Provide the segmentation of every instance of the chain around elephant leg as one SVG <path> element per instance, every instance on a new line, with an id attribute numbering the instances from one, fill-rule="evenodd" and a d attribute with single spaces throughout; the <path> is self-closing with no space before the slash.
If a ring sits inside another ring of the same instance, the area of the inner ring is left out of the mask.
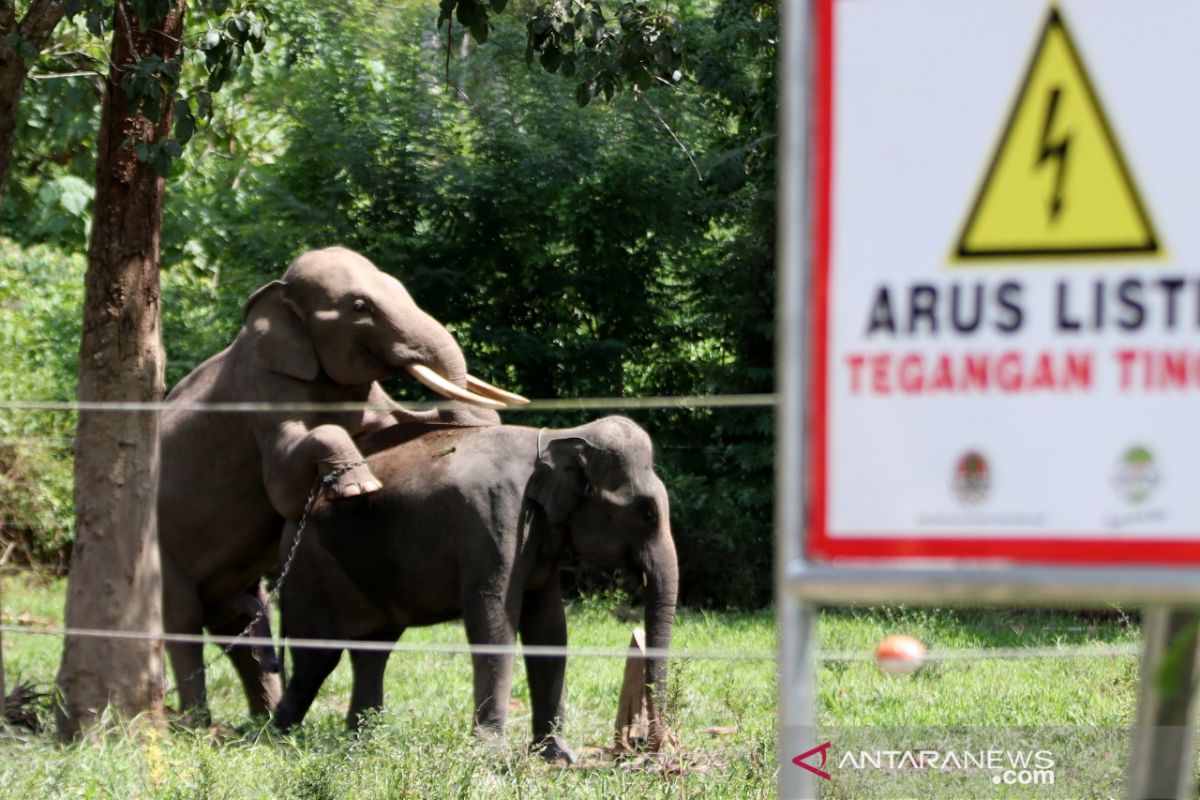
<path id="1" fill-rule="evenodd" d="M 302 515 L 297 525 L 295 537 L 282 566 L 279 577 L 269 597 L 269 603 L 256 612 L 244 629 L 237 634 L 232 641 L 223 647 L 221 653 L 208 660 L 187 676 L 168 689 L 167 694 L 177 691 L 182 684 L 188 683 L 205 672 L 217 658 L 230 653 L 240 640 L 250 635 L 256 625 L 263 621 L 268 612 L 269 604 L 278 601 L 284 582 L 297 553 L 308 517 L 321 490 L 335 483 L 344 474 L 366 463 L 360 460 L 341 465 L 330 471 L 327 475 L 319 477 L 314 483 L 307 498 Z"/>

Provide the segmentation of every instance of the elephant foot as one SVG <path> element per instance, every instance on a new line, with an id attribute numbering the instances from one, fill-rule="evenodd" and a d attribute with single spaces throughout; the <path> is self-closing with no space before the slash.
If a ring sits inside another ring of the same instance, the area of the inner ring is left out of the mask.
<path id="1" fill-rule="evenodd" d="M 297 715 L 285 699 L 276 706 L 269 719 L 269 727 L 277 732 L 285 734 L 290 733 L 300 722 L 300 715 Z"/>
<path id="2" fill-rule="evenodd" d="M 491 757 L 500 758 L 506 758 L 510 755 L 509 744 L 506 736 L 503 730 L 496 730 L 488 727 L 476 726 L 473 730 L 473 734 L 477 747 Z"/>
<path id="3" fill-rule="evenodd" d="M 577 755 L 566 743 L 562 736 L 558 735 L 546 737 L 533 745 L 531 749 L 546 762 L 563 766 L 569 766 L 577 763 L 578 759 Z"/>
<path id="4" fill-rule="evenodd" d="M 178 729 L 195 729 L 209 727 L 212 723 L 211 714 L 207 706 L 191 706 L 174 713 L 169 716 L 169 726 Z"/>
<path id="5" fill-rule="evenodd" d="M 340 474 L 334 482 L 326 488 L 326 495 L 331 500 L 346 499 L 376 492 L 381 489 L 382 485 L 366 465 L 362 464 L 351 468 Z"/>

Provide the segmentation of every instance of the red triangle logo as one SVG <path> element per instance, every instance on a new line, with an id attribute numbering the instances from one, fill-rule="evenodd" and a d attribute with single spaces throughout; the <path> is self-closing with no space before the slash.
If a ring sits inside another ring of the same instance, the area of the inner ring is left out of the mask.
<path id="1" fill-rule="evenodd" d="M 832 743 L 828 741 L 796 756 L 792 759 L 792 763 L 813 773 L 826 780 L 831 780 L 831 775 L 822 769 L 826 765 L 828 750 Z M 819 766 L 814 766 L 805 762 L 805 759 L 818 753 L 820 754 L 820 762 Z"/>

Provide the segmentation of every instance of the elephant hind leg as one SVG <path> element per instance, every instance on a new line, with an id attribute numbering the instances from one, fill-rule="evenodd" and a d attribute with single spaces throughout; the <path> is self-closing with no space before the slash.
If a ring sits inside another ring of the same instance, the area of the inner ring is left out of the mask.
<path id="1" fill-rule="evenodd" d="M 291 647 L 293 669 L 281 701 L 275 710 L 273 721 L 276 727 L 285 731 L 302 722 L 324 681 L 336 666 L 342 655 L 342 650 L 301 648 Z"/>
<path id="2" fill-rule="evenodd" d="M 353 688 L 350 706 L 347 717 L 347 724 L 350 729 L 356 731 L 361 728 L 364 715 L 368 712 L 381 709 L 383 704 L 383 686 L 386 665 L 390 655 L 390 650 L 351 650 L 351 659 L 353 674 Z M 391 636 L 372 637 L 372 641 L 394 642 L 400 638 L 400 631 Z"/>
<path id="3" fill-rule="evenodd" d="M 282 681 L 277 659 L 271 654 L 273 663 L 265 663 L 260 651 L 271 649 L 258 646 L 234 645 L 227 653 L 241 681 L 248 703 L 251 716 L 264 716 L 270 713 L 280 701 L 283 692 Z M 240 626 L 236 624 L 212 630 L 213 634 L 236 636 L 244 630 L 251 619 L 245 619 Z M 252 634 L 258 636 L 258 631 Z"/>
<path id="4" fill-rule="evenodd" d="M 166 646 L 178 695 L 178 708 L 185 721 L 191 724 L 207 725 L 210 720 L 207 704 L 206 682 L 203 645 L 198 642 L 183 642 L 167 641 Z M 172 574 L 169 568 L 164 565 L 163 618 L 164 632 L 170 634 L 201 634 L 203 630 L 203 615 L 200 599 L 186 579 Z"/>
<path id="5" fill-rule="evenodd" d="M 248 701 L 251 717 L 266 717 L 280 703 L 283 692 L 283 682 L 279 671 L 266 671 L 255 654 L 247 648 L 243 648 L 229 654 L 240 677 Z"/>
<path id="6" fill-rule="evenodd" d="M 263 716 L 269 714 L 279 702 L 282 695 L 282 680 L 279 659 L 273 647 L 259 644 L 235 644 L 226 651 L 242 683 L 252 716 Z M 232 601 L 221 608 L 216 616 L 220 620 L 208 626 L 214 634 L 237 637 L 245 633 L 256 639 L 271 639 L 270 613 L 267 596 L 260 583 L 256 583 Z"/>

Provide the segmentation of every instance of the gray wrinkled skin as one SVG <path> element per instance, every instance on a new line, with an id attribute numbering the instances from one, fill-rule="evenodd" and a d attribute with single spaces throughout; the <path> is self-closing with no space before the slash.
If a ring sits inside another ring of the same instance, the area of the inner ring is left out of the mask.
<path id="1" fill-rule="evenodd" d="M 647 646 L 669 646 L 679 578 L 665 487 L 654 472 L 651 439 L 640 427 L 624 417 L 607 417 L 576 428 L 541 431 L 536 429 L 514 426 L 423 431 L 405 425 L 367 437 L 361 442 L 372 470 L 385 484 L 380 492 L 343 503 L 319 502 L 309 520 L 281 596 L 287 637 L 396 641 L 406 628 L 462 618 L 471 643 L 508 644 L 566 645 L 567 635 L 558 564 L 567 547 L 599 567 L 628 569 L 645 580 Z M 535 748 L 547 759 L 571 762 L 575 756 L 560 735 L 564 706 L 564 657 L 527 657 Z M 513 675 L 511 656 L 473 656 L 476 735 L 487 738 L 503 736 Z M 276 725 L 286 728 L 301 722 L 320 686 L 341 656 L 339 651 L 292 649 L 294 669 L 275 717 Z M 386 653 L 351 651 L 355 682 L 347 722 L 356 728 L 364 711 L 381 706 Z M 662 707 L 666 663 L 651 658 L 646 673 Z M 286 553 L 296 529 L 290 525 L 281 545 Z"/>
<path id="2" fill-rule="evenodd" d="M 362 458 L 352 438 L 405 422 L 479 425 L 499 422 L 494 412 L 463 409 L 440 414 L 396 411 L 217 413 L 185 408 L 188 403 L 235 402 L 293 403 L 368 402 L 389 408 L 392 403 L 376 381 L 399 374 L 408 364 L 425 364 L 460 386 L 465 385 L 466 362 L 451 333 L 417 306 L 402 285 L 363 257 L 343 248 L 329 248 L 300 255 L 281 279 L 259 289 L 245 304 L 244 323 L 232 345 L 203 363 L 172 390 L 161 423 L 162 466 L 158 502 L 158 519 L 163 575 L 164 629 L 170 633 L 239 633 L 254 617 L 243 613 L 246 595 L 258 596 L 260 577 L 276 560 L 283 520 L 297 520 L 316 477 Z M 201 645 L 173 643 L 167 645 L 179 690 L 180 708 L 201 721 L 208 719 Z M 246 691 L 252 714 L 267 714 L 281 695 L 280 675 L 252 648 L 236 647 L 230 653 Z M 338 502 L 380 489 L 378 480 L 365 465 L 346 470 L 328 490 Z"/>

